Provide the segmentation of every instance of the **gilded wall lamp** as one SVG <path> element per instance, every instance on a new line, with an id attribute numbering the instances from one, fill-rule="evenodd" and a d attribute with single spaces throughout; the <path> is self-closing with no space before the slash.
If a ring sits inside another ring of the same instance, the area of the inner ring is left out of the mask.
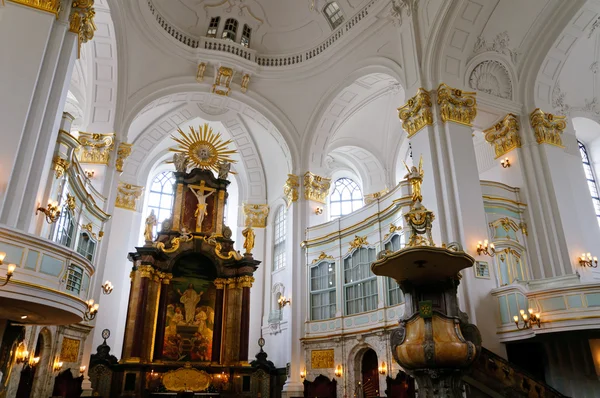
<path id="1" fill-rule="evenodd" d="M 578 259 L 578 261 L 581 266 L 585 266 L 595 268 L 597 268 L 598 264 L 598 258 L 594 256 L 593 258 L 590 253 L 582 253 L 582 254 Z"/>
<path id="2" fill-rule="evenodd" d="M 516 315 L 512 317 L 517 327 L 517 329 L 522 330 L 532 328 L 534 324 L 541 328 L 541 317 L 540 313 L 533 313 L 533 309 L 529 308 L 527 315 L 524 310 L 520 310 L 520 318 Z M 523 322 L 523 326 L 520 326 L 520 320 L 524 321 Z"/>
<path id="3" fill-rule="evenodd" d="M 5 286 L 9 281 L 13 275 L 16 268 L 16 264 L 8 264 L 7 269 L 5 280 L 3 284 L 0 287 Z M 6 252 L 0 252 L 0 265 L 3 265 L 3 262 L 6 256 Z"/>
<path id="4" fill-rule="evenodd" d="M 94 320 L 96 316 L 99 308 L 99 304 L 95 303 L 93 299 L 91 299 L 86 302 L 88 307 L 88 308 L 84 315 L 84 319 L 85 321 L 89 321 Z"/>
<path id="5" fill-rule="evenodd" d="M 387 372 L 387 365 L 385 361 L 382 361 L 381 365 L 379 366 L 378 370 L 381 375 L 385 375 Z"/>
<path id="6" fill-rule="evenodd" d="M 39 212 L 42 212 L 45 216 L 46 222 L 50 224 L 56 222 L 60 216 L 60 211 L 58 206 L 58 202 L 49 201 L 49 202 L 46 208 L 44 208 L 40 206 L 36 211 L 35 215 L 38 215 Z"/>
<path id="7" fill-rule="evenodd" d="M 81 365 L 79 369 L 80 373 L 80 374 L 84 374 L 86 369 L 86 367 L 87 366 L 83 365 L 82 366 Z"/>
<path id="8" fill-rule="evenodd" d="M 114 287 L 112 283 L 108 280 L 106 280 L 104 284 L 101 285 L 102 291 L 103 294 L 108 295 L 112 292 Z"/>
<path id="9" fill-rule="evenodd" d="M 29 352 L 25 349 L 25 345 L 22 343 L 20 343 L 15 354 L 15 363 L 18 364 L 27 362 L 29 358 Z"/>
<path id="10" fill-rule="evenodd" d="M 316 215 L 321 215 L 323 212 L 323 208 L 321 207 L 316 207 L 314 212 L 315 212 Z"/>
<path id="11" fill-rule="evenodd" d="M 61 362 L 59 357 L 58 356 L 54 362 L 53 367 L 53 371 L 56 372 L 60 371 L 61 370 L 63 366 L 63 362 L 62 361 Z"/>
<path id="12" fill-rule="evenodd" d="M 278 303 L 280 308 L 282 308 L 286 306 L 287 305 L 291 305 L 291 298 L 287 297 L 287 299 L 285 296 L 281 295 L 278 299 Z"/>
<path id="13" fill-rule="evenodd" d="M 511 166 L 510 162 L 508 157 L 505 158 L 501 160 L 501 164 L 503 168 L 507 168 Z"/>
<path id="14" fill-rule="evenodd" d="M 477 254 L 479 255 L 483 255 L 494 256 L 496 252 L 495 250 L 495 246 L 493 243 L 489 243 L 487 239 L 483 241 L 479 241 L 477 245 Z"/>
<path id="15" fill-rule="evenodd" d="M 302 371 L 301 369 L 300 376 L 303 380 L 306 376 L 306 371 L 304 368 Z"/>
<path id="16" fill-rule="evenodd" d="M 336 377 L 341 377 L 343 374 L 343 369 L 341 364 L 337 366 L 334 372 Z"/>
<path id="17" fill-rule="evenodd" d="M 85 171 L 84 169 L 84 173 L 88 179 L 93 179 L 95 174 L 95 172 L 94 170 L 90 170 L 86 169 Z"/>

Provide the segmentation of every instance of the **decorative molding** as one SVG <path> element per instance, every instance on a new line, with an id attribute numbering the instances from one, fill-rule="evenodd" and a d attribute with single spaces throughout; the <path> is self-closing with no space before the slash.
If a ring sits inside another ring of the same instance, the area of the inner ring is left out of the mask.
<path id="1" fill-rule="evenodd" d="M 557 146 L 563 148 L 561 135 L 566 126 L 566 116 L 559 116 L 544 112 L 537 107 L 530 115 L 530 122 L 535 134 L 537 143 L 542 144 L 544 143 Z"/>
<path id="2" fill-rule="evenodd" d="M 335 366 L 334 356 L 335 350 L 333 349 L 327 349 L 323 350 L 311 350 L 311 360 L 310 365 L 311 369 L 333 369 Z"/>
<path id="3" fill-rule="evenodd" d="M 518 55 L 517 51 L 509 47 L 510 42 L 510 38 L 507 31 L 503 31 L 505 32 L 498 33 L 491 43 L 488 43 L 483 36 L 479 36 L 474 46 L 474 55 L 484 52 L 488 51 L 492 51 L 498 53 L 503 54 L 509 57 L 514 65 L 517 65 Z"/>
<path id="4" fill-rule="evenodd" d="M 241 91 L 242 93 L 246 93 L 247 91 L 250 79 L 250 75 L 249 74 L 245 74 L 242 76 L 241 85 Z"/>
<path id="5" fill-rule="evenodd" d="M 284 195 L 288 209 L 292 203 L 297 201 L 299 197 L 298 189 L 299 187 L 299 176 L 292 174 L 288 174 L 288 178 L 283 188 Z"/>
<path id="6" fill-rule="evenodd" d="M 355 249 L 357 249 L 367 245 L 369 245 L 369 243 L 366 238 L 366 236 L 361 237 L 355 234 L 355 238 L 350 243 L 349 252 Z"/>
<path id="7" fill-rule="evenodd" d="M 131 184 L 124 183 L 119 181 L 117 189 L 117 195 L 115 203 L 115 206 L 124 209 L 136 211 L 137 207 L 137 201 L 143 193 L 144 187 Z"/>
<path id="8" fill-rule="evenodd" d="M 394 26 L 400 26 L 402 23 L 403 14 L 407 17 L 411 17 L 412 13 L 417 11 L 418 5 L 418 0 L 392 0 L 390 8 L 388 17 L 391 19 Z"/>
<path id="9" fill-rule="evenodd" d="M 36 9 L 43 11 L 49 12 L 55 15 L 58 20 L 58 14 L 60 10 L 61 0 L 9 0 L 9 1 Z"/>
<path id="10" fill-rule="evenodd" d="M 220 66 L 215 77 L 215 81 L 212 87 L 212 92 L 219 95 L 228 96 L 231 90 L 230 85 L 233 78 L 234 72 L 232 68 Z"/>
<path id="11" fill-rule="evenodd" d="M 125 161 L 132 151 L 132 144 L 125 143 L 121 143 L 118 145 L 117 152 L 117 157 L 115 165 L 116 169 L 119 173 L 123 173 L 124 163 Z"/>
<path id="12" fill-rule="evenodd" d="M 83 132 L 79 132 L 79 136 L 78 139 L 81 144 L 77 151 L 77 157 L 80 163 L 101 164 L 108 165 L 110 158 L 110 153 L 114 148 L 114 133 L 104 134 L 91 133 Z"/>
<path id="13" fill-rule="evenodd" d="M 478 64 L 472 71 L 469 78 L 469 84 L 472 89 L 490 94 L 505 99 L 512 99 L 512 83 L 507 69 L 501 62 L 493 60 L 487 60 Z"/>
<path id="14" fill-rule="evenodd" d="M 432 104 L 429 92 L 423 88 L 419 88 L 415 96 L 409 99 L 406 104 L 398 109 L 399 117 L 402 121 L 402 128 L 408 133 L 408 137 L 410 138 L 427 125 L 432 125 L 433 121 Z"/>
<path id="15" fill-rule="evenodd" d="M 306 200 L 312 200 L 321 203 L 325 204 L 327 196 L 328 196 L 331 183 L 331 179 L 322 177 L 307 171 L 304 175 L 303 179 L 304 191 L 304 196 Z"/>
<path id="16" fill-rule="evenodd" d="M 390 224 L 389 231 L 388 233 L 384 235 L 383 241 L 387 240 L 388 237 L 392 234 L 398 231 L 400 231 L 402 230 L 402 226 L 397 226 L 393 224 Z"/>
<path id="17" fill-rule="evenodd" d="M 243 206 L 243 211 L 245 218 L 245 227 L 266 228 L 266 220 L 269 213 L 269 206 L 266 204 L 249 204 L 245 203 Z"/>
<path id="18" fill-rule="evenodd" d="M 206 68 L 207 64 L 204 62 L 202 62 L 198 64 L 198 67 L 196 77 L 196 81 L 200 83 L 201 82 L 204 80 L 204 75 Z"/>
<path id="19" fill-rule="evenodd" d="M 94 22 L 95 13 L 94 4 L 94 0 L 73 0 L 70 19 L 69 31 L 78 34 L 78 59 L 80 54 L 81 44 L 85 43 L 93 39 L 95 32 L 97 28 Z"/>
<path id="20" fill-rule="evenodd" d="M 314 264 L 321 261 L 326 260 L 334 260 L 334 257 L 330 255 L 328 255 L 324 252 L 321 252 L 319 256 L 317 258 L 313 259 L 311 264 Z"/>
<path id="21" fill-rule="evenodd" d="M 365 205 L 368 205 L 376 201 L 389 192 L 389 188 L 386 188 L 382 190 L 381 191 L 370 194 L 365 195 L 364 197 L 364 201 Z"/>
<path id="22" fill-rule="evenodd" d="M 251 288 L 253 283 L 254 283 L 255 279 L 254 277 L 245 275 L 237 278 L 238 287 L 244 288 L 246 287 Z"/>
<path id="23" fill-rule="evenodd" d="M 519 123 L 516 115 L 509 113 L 502 120 L 491 127 L 483 131 L 486 141 L 493 145 L 495 150 L 495 157 L 496 159 L 516 148 L 521 147 L 521 142 L 519 134 Z"/>
<path id="24" fill-rule="evenodd" d="M 70 166 L 70 162 L 63 158 L 58 155 L 53 157 L 53 166 L 55 171 L 55 175 L 56 179 L 58 179 L 62 177 Z"/>
<path id="25" fill-rule="evenodd" d="M 74 211 L 76 207 L 76 200 L 75 196 L 71 195 L 72 194 L 67 193 L 66 202 L 67 207 L 70 211 Z"/>
<path id="26" fill-rule="evenodd" d="M 464 92 L 459 89 L 452 88 L 442 82 L 437 89 L 437 102 L 440 107 L 440 116 L 443 122 L 453 122 L 471 127 L 477 112 L 476 92 Z"/>

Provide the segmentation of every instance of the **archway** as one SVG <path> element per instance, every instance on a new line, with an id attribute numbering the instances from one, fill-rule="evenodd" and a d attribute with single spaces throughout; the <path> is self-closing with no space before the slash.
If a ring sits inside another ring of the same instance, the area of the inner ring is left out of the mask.
<path id="1" fill-rule="evenodd" d="M 361 378 L 359 382 L 362 386 L 362 392 L 363 394 L 361 398 L 375 398 L 379 397 L 379 387 L 378 364 L 378 360 L 377 355 L 373 349 L 369 349 L 364 352 L 361 362 Z"/>
<path id="2" fill-rule="evenodd" d="M 3 374 L 0 378 L 0 397 L 6 391 L 14 365 L 17 348 L 23 340 L 25 333 L 25 328 L 21 326 L 16 326 L 9 322 L 4 332 L 0 348 L 0 370 Z"/>
<path id="3" fill-rule="evenodd" d="M 34 367 L 33 382 L 30 396 L 33 397 L 43 396 L 44 389 L 46 388 L 46 384 L 48 377 L 48 371 L 51 365 L 51 358 L 52 360 L 51 350 L 52 334 L 47 328 L 43 328 L 40 332 L 38 336 L 34 353 L 34 357 L 39 358 Z"/>

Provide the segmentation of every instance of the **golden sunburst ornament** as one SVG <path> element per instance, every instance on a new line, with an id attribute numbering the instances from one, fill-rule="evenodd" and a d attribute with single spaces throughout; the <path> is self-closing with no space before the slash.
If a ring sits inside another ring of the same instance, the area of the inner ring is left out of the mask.
<path id="1" fill-rule="evenodd" d="M 232 140 L 223 141 L 221 137 L 221 133 L 214 133 L 211 127 L 206 123 L 201 127 L 197 129 L 190 126 L 190 132 L 187 134 L 179 128 L 177 131 L 180 136 L 178 137 L 172 135 L 171 138 L 179 144 L 177 147 L 168 149 L 171 151 L 185 154 L 191 163 L 197 167 L 206 170 L 211 169 L 218 173 L 218 164 L 222 162 L 231 163 L 236 163 L 230 156 L 238 152 L 233 149 L 228 149 L 228 145 L 232 143 Z"/>

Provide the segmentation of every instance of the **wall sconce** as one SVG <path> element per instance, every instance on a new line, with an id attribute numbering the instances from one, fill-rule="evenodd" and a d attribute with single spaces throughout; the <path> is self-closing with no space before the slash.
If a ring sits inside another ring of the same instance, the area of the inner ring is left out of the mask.
<path id="1" fill-rule="evenodd" d="M 93 299 L 91 299 L 86 302 L 88 307 L 88 308 L 84 315 L 84 320 L 89 321 L 93 320 L 96 316 L 99 308 L 99 304 L 95 304 Z"/>
<path id="2" fill-rule="evenodd" d="M 287 305 L 291 305 L 291 298 L 287 298 L 283 295 L 279 297 L 278 302 L 280 308 L 282 308 L 286 306 Z"/>
<path id="3" fill-rule="evenodd" d="M 49 201 L 49 202 L 46 208 L 44 208 L 40 206 L 36 211 L 35 215 L 38 215 L 39 212 L 42 212 L 45 216 L 46 222 L 50 224 L 51 224 L 57 221 L 60 216 L 60 211 L 58 207 L 58 202 Z"/>
<path id="4" fill-rule="evenodd" d="M 595 268 L 597 268 L 598 264 L 598 260 L 596 256 L 592 257 L 590 253 L 582 253 L 582 254 L 578 259 L 580 265 Z"/>
<path id="5" fill-rule="evenodd" d="M 103 294 L 108 295 L 112 292 L 114 287 L 110 281 L 108 280 L 107 279 L 103 285 L 101 285 L 102 291 Z"/>
<path id="6" fill-rule="evenodd" d="M 321 215 L 323 213 L 323 209 L 322 207 L 318 207 L 314 209 L 316 210 L 314 211 L 316 215 Z"/>
<path id="7" fill-rule="evenodd" d="M 93 170 L 86 170 L 88 169 L 84 170 L 84 173 L 88 179 L 93 179 L 95 174 L 95 171 Z"/>
<path id="8" fill-rule="evenodd" d="M 477 254 L 480 255 L 485 255 L 494 256 L 495 254 L 495 247 L 493 243 L 488 243 L 488 240 L 484 240 L 483 243 L 480 240 L 477 245 Z"/>
<path id="9" fill-rule="evenodd" d="M 34 367 L 39 363 L 40 359 L 39 355 L 38 357 L 30 357 L 29 362 L 29 366 Z"/>
<path id="10" fill-rule="evenodd" d="M 513 319 L 517 327 L 517 329 L 522 330 L 530 328 L 535 324 L 537 324 L 538 328 L 541 328 L 541 318 L 540 313 L 533 314 L 533 309 L 529 308 L 528 311 L 529 314 L 525 314 L 525 310 L 520 310 L 520 315 L 523 322 L 523 327 L 520 326 L 520 320 L 518 316 L 513 316 Z"/>
<path id="11" fill-rule="evenodd" d="M 29 357 L 29 352 L 25 349 L 25 345 L 22 343 L 20 343 L 15 354 L 15 363 L 18 364 L 23 363 L 28 361 Z"/>
<path id="12" fill-rule="evenodd" d="M 511 166 L 510 162 L 508 157 L 505 158 L 501 160 L 501 164 L 503 168 L 507 168 Z"/>
<path id="13" fill-rule="evenodd" d="M 385 375 L 387 372 L 387 365 L 385 361 L 382 361 L 381 365 L 379 366 L 378 370 L 381 375 Z"/>
<path id="14" fill-rule="evenodd" d="M 82 366 L 81 365 L 79 369 L 80 373 L 80 374 L 84 374 L 86 369 L 86 367 L 87 366 L 83 365 Z"/>
<path id="15" fill-rule="evenodd" d="M 4 282 L 0 287 L 5 286 L 9 281 L 13 275 L 16 268 L 16 264 L 8 264 L 7 268 L 6 277 Z M 0 252 L 0 265 L 3 265 L 3 262 L 6 256 L 6 252 Z"/>
<path id="16" fill-rule="evenodd" d="M 300 376 L 303 380 L 306 376 L 306 370 L 304 369 L 300 371 Z"/>
<path id="17" fill-rule="evenodd" d="M 60 358 L 57 357 L 53 365 L 53 371 L 56 372 L 60 371 L 61 370 L 63 366 L 63 362 L 58 359 Z"/>
<path id="18" fill-rule="evenodd" d="M 341 377 L 343 374 L 343 369 L 341 364 L 337 366 L 334 372 L 336 377 Z"/>

